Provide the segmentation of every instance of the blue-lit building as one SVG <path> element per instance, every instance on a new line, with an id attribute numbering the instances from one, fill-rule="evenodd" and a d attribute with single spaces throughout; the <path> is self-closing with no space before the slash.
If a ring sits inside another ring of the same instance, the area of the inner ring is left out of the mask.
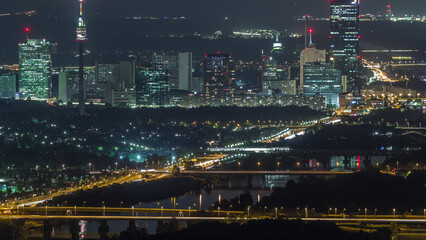
<path id="1" fill-rule="evenodd" d="M 354 82 L 359 71 L 359 64 L 360 52 L 359 43 L 360 39 L 359 26 L 359 0 L 330 0 L 330 61 L 334 63 L 335 67 L 341 71 L 343 76 L 344 75 L 348 76 L 348 91 L 353 90 Z"/>
<path id="2" fill-rule="evenodd" d="M 326 98 L 326 108 L 335 108 L 339 107 L 339 95 L 342 91 L 341 78 L 341 72 L 333 67 L 333 64 L 329 63 L 320 63 L 307 63 L 304 65 L 303 72 L 304 78 L 303 93 L 306 95 L 324 95 Z"/>

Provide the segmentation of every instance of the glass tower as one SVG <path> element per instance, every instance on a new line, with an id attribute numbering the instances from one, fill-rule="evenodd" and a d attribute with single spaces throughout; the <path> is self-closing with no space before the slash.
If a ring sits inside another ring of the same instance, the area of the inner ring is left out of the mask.
<path id="1" fill-rule="evenodd" d="M 169 77 L 165 70 L 159 70 L 153 67 L 138 67 L 136 73 L 136 84 L 137 104 L 142 105 L 165 106 L 169 104 L 169 94 L 170 90 L 169 81 Z"/>
<path id="2" fill-rule="evenodd" d="M 56 50 L 56 44 L 51 43 L 43 39 L 27 39 L 27 43 L 19 43 L 19 91 L 21 98 L 41 99 L 46 99 L 50 97 L 50 90 L 52 66 L 51 53 Z"/>
<path id="3" fill-rule="evenodd" d="M 359 71 L 359 42 L 360 38 L 359 31 L 359 0 L 330 0 L 330 6 L 331 10 L 330 19 L 330 60 L 334 63 L 335 67 L 341 71 L 343 75 L 347 75 L 349 81 L 348 86 L 349 90 L 353 90 L 354 81 Z"/>
<path id="4" fill-rule="evenodd" d="M 342 89 L 341 84 L 341 74 L 339 70 L 335 69 L 331 63 L 305 63 L 303 72 L 304 78 L 303 93 L 306 95 L 326 95 L 326 107 L 335 108 L 339 106 L 339 95 Z"/>

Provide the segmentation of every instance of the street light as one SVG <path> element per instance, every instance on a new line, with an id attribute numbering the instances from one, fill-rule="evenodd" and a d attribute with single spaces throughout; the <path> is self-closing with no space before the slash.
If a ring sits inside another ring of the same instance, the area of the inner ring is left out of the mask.
<path id="1" fill-rule="evenodd" d="M 300 172 L 300 162 L 297 162 L 298 169 Z"/>
<path id="2" fill-rule="evenodd" d="M 394 207 L 393 211 L 394 219 L 396 218 L 396 209 Z"/>

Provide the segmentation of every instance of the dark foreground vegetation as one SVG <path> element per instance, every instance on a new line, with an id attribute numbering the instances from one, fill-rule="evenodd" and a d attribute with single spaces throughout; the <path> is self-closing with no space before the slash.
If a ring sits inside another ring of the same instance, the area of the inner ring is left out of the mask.
<path id="1" fill-rule="evenodd" d="M 74 107 L 56 106 L 51 106 L 45 103 L 6 101 L 0 101 L 0 119 L 18 120 L 16 121 L 36 118 L 40 120 L 56 119 L 59 121 L 68 121 L 71 123 L 77 119 L 81 119 L 90 124 L 102 120 L 102 124 L 113 124 L 118 121 L 126 122 L 136 120 L 141 121 L 164 122 L 162 123 L 181 121 L 187 122 L 202 121 L 259 121 L 307 121 L 324 117 L 324 113 L 305 107 L 292 106 L 280 107 L 271 106 L 267 107 L 215 107 L 181 108 L 176 107 L 168 108 L 141 108 L 135 109 L 87 106 L 87 116 L 83 117 L 79 117 L 78 108 Z"/>
<path id="2" fill-rule="evenodd" d="M 262 199 L 259 206 L 263 208 L 265 206 L 270 208 L 275 207 L 294 208 L 314 208 L 319 212 L 325 213 L 331 208 L 333 209 L 338 208 L 340 213 L 344 208 L 349 212 L 355 213 L 360 209 L 369 209 L 369 214 L 373 214 L 375 208 L 378 214 L 392 214 L 394 207 L 398 214 L 411 213 L 423 215 L 423 210 L 426 206 L 426 192 L 425 188 L 426 180 L 426 173 L 416 171 L 410 174 L 406 177 L 383 174 L 373 170 L 348 175 L 337 176 L 329 180 L 312 177 L 304 178 L 300 178 L 298 182 L 290 180 L 284 189 L 277 189 L 269 196 Z"/>
<path id="3" fill-rule="evenodd" d="M 377 240 L 386 240 L 391 239 L 391 231 L 387 228 L 381 228 L 372 233 L 361 232 L 353 233 L 346 232 L 337 227 L 334 223 L 320 222 L 305 223 L 301 221 L 271 220 L 261 220 L 257 221 L 250 221 L 244 224 L 236 223 L 226 224 L 228 223 L 210 222 L 211 223 L 204 222 L 188 226 L 188 228 L 178 231 L 156 234 L 158 235 L 149 235 L 143 230 L 122 232 L 115 240 L 140 240 L 144 239 L 151 240 L 197 240 L 201 239 L 206 240 L 230 239 L 235 240 L 237 239 L 254 240 L 262 239 L 267 240 L 271 239 L 294 240 Z"/>
<path id="4" fill-rule="evenodd" d="M 97 188 L 85 191 L 78 191 L 72 194 L 57 197 L 48 203 L 51 205 L 87 206 L 100 207 L 98 206 L 116 207 L 120 206 L 129 207 L 139 203 L 150 202 L 172 197 L 182 195 L 190 191 L 197 191 L 201 189 L 204 184 L 201 180 L 191 177 L 174 177 L 172 178 L 167 178 L 154 181 L 142 182 L 136 182 L 102 188 Z"/>
<path id="5" fill-rule="evenodd" d="M 22 223 L 4 220 L 0 220 L 0 240 L 20 240 L 25 239 L 27 232 Z"/>

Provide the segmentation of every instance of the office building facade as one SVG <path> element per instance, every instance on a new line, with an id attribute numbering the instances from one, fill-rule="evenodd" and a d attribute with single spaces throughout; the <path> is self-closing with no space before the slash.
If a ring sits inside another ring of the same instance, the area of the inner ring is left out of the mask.
<path id="1" fill-rule="evenodd" d="M 52 60 L 51 56 L 54 51 L 56 51 L 56 44 L 51 43 L 43 39 L 27 39 L 27 43 L 19 43 L 19 93 L 21 98 L 25 99 L 29 98 L 34 99 L 46 99 L 50 97 L 50 92 L 52 68 Z"/>
<path id="2" fill-rule="evenodd" d="M 316 49 L 314 45 L 310 45 L 301 52 L 300 57 L 300 85 L 299 85 L 301 89 L 300 89 L 303 93 L 304 79 L 304 68 L 305 64 L 310 63 L 325 63 L 326 61 L 326 50 L 322 50 Z"/>
<path id="3" fill-rule="evenodd" d="M 171 89 L 176 89 L 189 91 L 191 90 L 192 74 L 193 69 L 192 60 L 192 52 L 180 52 L 182 53 L 174 52 L 154 52 L 152 56 L 152 62 L 158 70 L 164 71 L 167 73 L 169 80 L 169 84 Z"/>
<path id="4" fill-rule="evenodd" d="M 235 95 L 236 85 L 236 81 L 235 74 L 236 76 L 235 65 L 233 59 L 231 58 L 231 54 L 217 53 L 215 54 L 205 54 L 203 66 L 204 66 L 204 90 L 203 92 L 205 100 L 205 104 L 210 105 L 232 105 Z"/>
<path id="5" fill-rule="evenodd" d="M 360 37 L 359 26 L 359 0 L 330 0 L 330 61 L 334 64 L 335 68 L 341 71 L 343 75 L 348 75 L 348 89 L 349 91 L 353 90 L 355 80 L 359 72 L 360 51 L 359 46 Z"/>
<path id="6" fill-rule="evenodd" d="M 2 99 L 8 98 L 6 99 L 14 98 L 16 93 L 16 87 L 17 77 L 15 74 L 6 72 L 0 72 L 0 99 L 4 98 Z"/>
<path id="7" fill-rule="evenodd" d="M 303 74 L 304 78 L 303 93 L 306 95 L 322 95 L 326 96 L 326 107 L 331 108 L 335 108 L 339 107 L 339 95 L 342 91 L 341 80 L 341 72 L 333 67 L 333 64 L 329 63 L 306 63 L 304 66 L 304 70 Z"/>
<path id="8" fill-rule="evenodd" d="M 158 70 L 156 67 L 149 66 L 145 67 L 137 67 L 136 74 L 136 86 L 137 104 L 140 105 L 161 106 L 165 106 L 169 105 L 169 95 L 170 91 L 169 80 L 168 74 L 163 70 Z"/>

